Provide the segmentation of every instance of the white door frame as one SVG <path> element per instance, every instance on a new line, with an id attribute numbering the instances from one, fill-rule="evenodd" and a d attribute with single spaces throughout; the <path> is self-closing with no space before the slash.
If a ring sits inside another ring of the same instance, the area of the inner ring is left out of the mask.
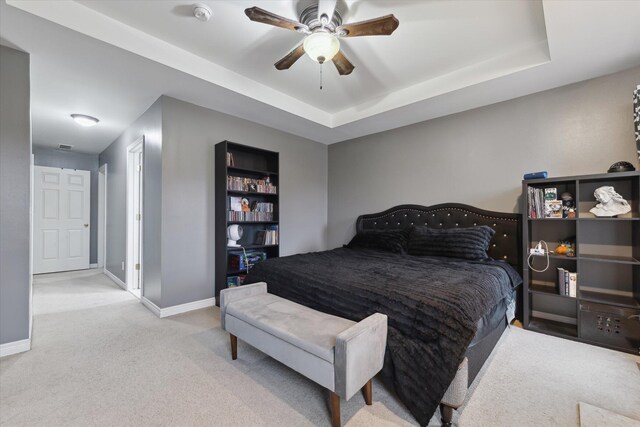
<path id="1" fill-rule="evenodd" d="M 35 155 L 31 152 L 30 175 L 30 197 L 29 220 L 29 294 L 29 343 L 31 343 L 33 324 L 33 249 L 34 209 L 34 191 L 35 169 Z"/>
<path id="2" fill-rule="evenodd" d="M 126 282 L 128 291 L 133 291 L 137 281 L 140 289 L 140 296 L 143 296 L 143 290 L 142 235 L 143 224 L 142 220 L 143 196 L 143 174 L 141 170 L 136 170 L 136 156 L 140 155 L 143 164 L 144 148 L 144 135 L 127 147 L 127 176 L 126 185 L 127 201 L 126 205 L 127 231 L 126 272 Z M 136 227 L 133 225 L 136 220 L 135 201 L 135 196 L 139 196 L 139 212 L 140 216 L 138 220 L 139 234 L 136 240 Z M 139 188 L 134 188 L 136 181 L 133 176 L 138 173 L 140 174 L 139 181 Z M 136 270 L 136 264 L 139 264 L 139 270 Z M 137 240 L 138 248 L 136 248 L 136 242 Z"/>
<path id="3" fill-rule="evenodd" d="M 98 222 L 97 245 L 97 267 L 104 270 L 107 268 L 106 255 L 106 245 L 107 229 L 106 225 L 107 221 L 107 178 L 108 164 L 105 163 L 99 167 L 98 172 Z"/>

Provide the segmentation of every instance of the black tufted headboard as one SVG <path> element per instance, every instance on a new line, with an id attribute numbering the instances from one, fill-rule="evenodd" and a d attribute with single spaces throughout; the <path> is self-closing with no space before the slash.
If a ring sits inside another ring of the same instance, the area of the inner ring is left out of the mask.
<path id="1" fill-rule="evenodd" d="M 431 206 L 409 205 L 400 205 L 379 213 L 362 215 L 358 217 L 356 225 L 357 231 L 376 229 L 391 229 L 404 228 L 413 225 L 426 225 L 433 228 L 440 228 L 467 227 L 485 225 L 495 228 L 496 232 L 490 244 L 488 253 L 493 259 L 507 261 L 522 275 L 522 231 L 521 226 L 522 214 L 496 212 L 488 211 L 462 204 L 452 203 Z"/>

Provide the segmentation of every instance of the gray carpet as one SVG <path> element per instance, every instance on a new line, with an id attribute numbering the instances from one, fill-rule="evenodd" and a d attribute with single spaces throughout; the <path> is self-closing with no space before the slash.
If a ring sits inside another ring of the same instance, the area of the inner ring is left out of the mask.
<path id="1" fill-rule="evenodd" d="M 320 387 L 254 349 L 239 342 L 239 358 L 234 363 L 230 360 L 228 335 L 219 329 L 218 309 L 205 309 L 159 320 L 130 294 L 120 289 L 105 276 L 91 271 L 38 276 L 34 282 L 34 318 L 33 349 L 29 352 L 0 359 L 0 425 L 143 425 L 176 426 L 186 425 L 330 426 L 326 392 Z M 578 425 L 578 401 L 587 402 L 632 418 L 640 419 L 640 373 L 636 367 L 637 357 L 512 328 L 503 338 L 472 393 L 459 420 L 460 426 Z M 397 425 L 414 425 L 415 421 L 398 400 L 379 382 L 374 382 L 374 406 L 367 407 L 359 394 L 342 404 L 342 420 L 346 426 Z"/>

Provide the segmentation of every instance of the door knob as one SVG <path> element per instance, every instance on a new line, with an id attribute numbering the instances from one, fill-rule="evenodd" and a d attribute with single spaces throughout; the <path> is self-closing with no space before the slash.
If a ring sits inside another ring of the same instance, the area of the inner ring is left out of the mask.
<path id="1" fill-rule="evenodd" d="M 85 228 L 89 226 L 89 224 L 84 224 L 84 226 Z"/>

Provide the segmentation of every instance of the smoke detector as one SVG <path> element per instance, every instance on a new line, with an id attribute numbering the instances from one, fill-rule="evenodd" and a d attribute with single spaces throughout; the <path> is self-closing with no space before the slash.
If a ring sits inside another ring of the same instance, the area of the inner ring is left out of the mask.
<path id="1" fill-rule="evenodd" d="M 208 5 L 200 3 L 197 3 L 193 5 L 193 12 L 195 17 L 199 20 L 203 22 L 205 22 L 209 21 L 212 15 L 212 10 Z"/>

